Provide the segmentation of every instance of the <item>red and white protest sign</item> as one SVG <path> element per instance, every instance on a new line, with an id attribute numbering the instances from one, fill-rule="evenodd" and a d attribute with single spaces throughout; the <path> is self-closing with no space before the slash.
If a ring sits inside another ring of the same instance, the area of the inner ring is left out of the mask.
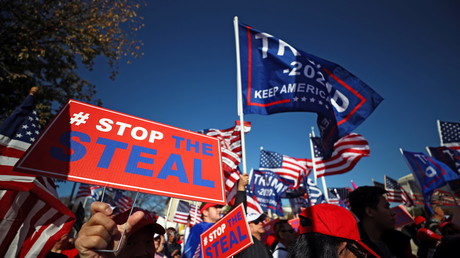
<path id="1" fill-rule="evenodd" d="M 15 166 L 16 171 L 29 173 L 85 183 L 166 196 L 221 204 L 225 204 L 219 139 L 201 134 L 162 124 L 76 101 L 70 100 L 61 110 Z"/>
<path id="2" fill-rule="evenodd" d="M 222 218 L 210 228 L 201 234 L 201 245 L 202 257 L 212 258 L 225 257 L 229 257 L 243 250 L 252 244 L 253 242 L 246 216 L 243 204 L 240 204 Z"/>

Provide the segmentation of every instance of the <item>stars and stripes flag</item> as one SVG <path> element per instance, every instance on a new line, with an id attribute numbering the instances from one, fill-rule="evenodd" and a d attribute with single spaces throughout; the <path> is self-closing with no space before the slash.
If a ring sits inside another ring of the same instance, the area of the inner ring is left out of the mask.
<path id="1" fill-rule="evenodd" d="M 99 201 L 101 197 L 98 190 L 102 188 L 101 186 L 97 186 L 81 183 L 78 191 L 75 198 L 77 199 L 79 198 L 83 198 L 88 197 L 94 199 L 95 201 Z"/>
<path id="2" fill-rule="evenodd" d="M 252 191 L 248 190 L 246 190 L 247 198 L 247 208 L 246 212 L 247 214 L 252 213 L 264 213 L 264 212 L 257 199 L 257 198 Z"/>
<path id="3" fill-rule="evenodd" d="M 324 160 L 323 151 L 321 147 L 321 139 L 318 137 L 310 137 L 314 148 L 314 153 L 316 174 L 317 178 L 324 176 L 326 176 L 345 173 L 353 169 L 359 160 L 363 157 L 369 156 L 370 152 L 370 148 L 367 141 L 361 135 L 354 133 L 350 133 L 337 141 L 334 145 L 334 149 L 331 158 Z M 308 166 L 312 166 L 311 161 Z"/>
<path id="4" fill-rule="evenodd" d="M 36 138 L 40 130 L 33 95 L 28 95 L 24 101 L 0 126 L 0 189 L 5 189 L 0 191 L 0 257 L 44 257 L 62 235 L 70 231 L 75 221 L 75 216 L 58 198 L 53 179 L 14 172 L 13 167 Z"/>
<path id="5" fill-rule="evenodd" d="M 310 170 L 307 166 L 307 159 L 300 159 L 294 158 L 271 151 L 264 150 L 262 149 L 260 153 L 260 159 L 259 170 L 266 170 L 271 171 L 278 175 L 283 182 L 291 188 L 298 188 L 300 184 L 301 175 L 303 174 L 307 176 L 310 172 Z"/>
<path id="6" fill-rule="evenodd" d="M 190 221 L 191 225 L 194 225 L 199 223 L 202 222 L 201 211 L 200 213 L 199 207 L 200 209 L 199 205 L 191 204 L 190 205 Z"/>
<path id="7" fill-rule="evenodd" d="M 342 187 L 340 188 L 328 188 L 329 193 L 328 198 L 329 196 L 329 203 L 333 204 L 338 205 L 345 208 L 350 209 L 349 198 L 349 194 L 351 191 L 351 189 L 346 187 Z"/>
<path id="8" fill-rule="evenodd" d="M 459 150 L 460 150 L 460 123 L 439 121 L 438 119 L 438 129 L 440 137 L 441 145 L 452 149 Z"/>
<path id="9" fill-rule="evenodd" d="M 173 218 L 173 222 L 179 223 L 182 224 L 187 224 L 187 220 L 189 216 L 190 210 L 190 205 L 188 202 L 181 200 L 179 200 L 175 213 Z"/>
<path id="10" fill-rule="evenodd" d="M 225 189 L 228 195 L 232 190 L 235 185 L 235 183 L 239 180 L 240 174 L 238 167 L 241 161 L 242 152 L 241 137 L 241 130 L 240 121 L 236 121 L 234 126 L 230 128 L 221 130 L 217 129 L 208 129 L 202 130 L 199 132 L 207 135 L 218 138 L 220 140 L 222 157 L 222 162 L 225 178 Z M 243 127 L 244 133 L 248 133 L 251 128 L 251 122 L 245 122 Z"/>
<path id="11" fill-rule="evenodd" d="M 133 206 L 133 199 L 123 194 L 121 190 L 116 190 L 113 198 L 115 207 L 119 208 L 119 212 L 121 212 L 125 211 L 129 209 Z"/>
<path id="12" fill-rule="evenodd" d="M 384 175 L 384 188 L 387 192 L 386 197 L 387 195 L 387 200 L 390 202 L 402 202 L 405 206 L 409 207 L 414 206 L 414 202 L 413 201 L 409 195 L 402 187 L 397 181 L 391 178 L 386 175 Z"/>

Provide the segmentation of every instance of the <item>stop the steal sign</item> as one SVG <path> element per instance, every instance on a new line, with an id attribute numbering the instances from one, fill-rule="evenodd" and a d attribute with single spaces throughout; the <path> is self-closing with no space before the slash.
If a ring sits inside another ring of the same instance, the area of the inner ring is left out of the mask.
<path id="1" fill-rule="evenodd" d="M 16 171 L 29 173 L 85 183 L 186 199 L 224 204 L 223 178 L 219 140 L 212 137 L 143 119 L 73 100 L 70 100 L 60 111 L 49 125 L 18 162 L 15 167 Z"/>

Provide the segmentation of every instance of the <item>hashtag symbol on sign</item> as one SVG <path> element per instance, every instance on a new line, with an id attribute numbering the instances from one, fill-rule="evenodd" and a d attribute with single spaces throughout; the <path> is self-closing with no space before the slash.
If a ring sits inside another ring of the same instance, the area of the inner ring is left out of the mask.
<path id="1" fill-rule="evenodd" d="M 84 124 L 89 117 L 90 114 L 81 112 L 79 113 L 74 113 L 72 118 L 70 120 L 70 124 L 74 124 L 78 126 L 83 123 Z"/>

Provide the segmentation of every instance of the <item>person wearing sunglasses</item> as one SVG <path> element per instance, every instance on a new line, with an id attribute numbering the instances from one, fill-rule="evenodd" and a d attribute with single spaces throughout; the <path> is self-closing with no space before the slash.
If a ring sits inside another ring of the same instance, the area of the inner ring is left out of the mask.
<path id="1" fill-rule="evenodd" d="M 246 216 L 248 222 L 251 235 L 254 243 L 233 257 L 238 258 L 268 258 L 272 257 L 272 256 L 267 246 L 264 245 L 261 241 L 262 234 L 265 232 L 264 226 L 264 222 L 267 216 L 263 213 L 248 213 Z"/>
<path id="2" fill-rule="evenodd" d="M 380 257 L 375 252 L 362 242 L 360 237 L 356 219 L 351 212 L 344 208 L 336 205 L 328 204 L 327 203 L 314 205 L 305 209 L 299 214 L 300 225 L 299 230 L 300 235 L 290 252 L 288 257 L 297 258 L 349 258 Z"/>
<path id="3" fill-rule="evenodd" d="M 201 213 L 203 222 L 198 223 L 191 228 L 184 247 L 184 251 L 183 258 L 191 258 L 197 256 L 202 257 L 200 243 L 200 235 L 208 229 L 213 225 L 220 219 L 222 214 L 221 210 L 223 206 L 211 203 L 203 203 L 200 208 Z M 246 201 L 246 197 L 245 188 L 248 183 L 249 178 L 248 174 L 242 174 L 238 181 L 237 188 L 237 192 L 235 198 L 235 202 L 232 209 L 237 206 L 241 203 L 243 203 L 245 207 L 247 206 Z"/>
<path id="4" fill-rule="evenodd" d="M 288 249 L 292 247 L 296 240 L 296 232 L 288 222 L 287 220 L 279 220 L 274 224 L 273 229 L 277 242 L 277 243 L 273 250 L 273 257 L 276 258 L 283 258 L 287 257 L 288 253 Z"/>

